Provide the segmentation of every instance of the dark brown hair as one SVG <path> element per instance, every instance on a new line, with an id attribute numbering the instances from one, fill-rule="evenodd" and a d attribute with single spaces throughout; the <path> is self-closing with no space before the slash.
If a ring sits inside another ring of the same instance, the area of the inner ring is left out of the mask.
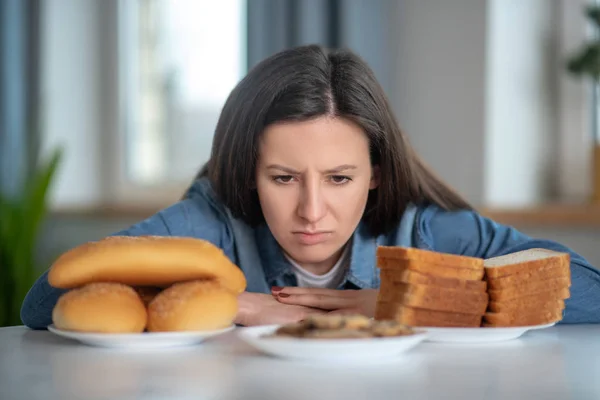
<path id="1" fill-rule="evenodd" d="M 303 121 L 325 115 L 339 116 L 353 121 L 362 127 L 369 139 L 372 164 L 380 167 L 380 186 L 370 192 L 363 219 L 374 235 L 387 232 L 397 226 L 408 204 L 436 204 L 445 210 L 470 209 L 470 204 L 432 173 L 416 154 L 399 127 L 385 94 L 368 65 L 357 55 L 347 50 L 329 51 L 313 44 L 282 51 L 264 60 L 251 70 L 232 91 L 223 108 L 215 130 L 210 161 L 201 169 L 196 178 L 207 177 L 219 198 L 231 211 L 233 215 L 252 225 L 260 224 L 264 219 L 254 186 L 259 136 L 269 124 L 286 121 Z"/>

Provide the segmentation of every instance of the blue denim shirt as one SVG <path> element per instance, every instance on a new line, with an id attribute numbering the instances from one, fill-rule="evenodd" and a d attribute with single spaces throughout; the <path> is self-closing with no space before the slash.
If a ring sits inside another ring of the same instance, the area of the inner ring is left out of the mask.
<path id="1" fill-rule="evenodd" d="M 397 228 L 390 233 L 376 237 L 370 235 L 363 223 L 359 225 L 353 236 L 349 271 L 340 289 L 378 288 L 380 283 L 378 270 L 376 266 L 376 248 L 380 245 L 404 246 L 483 258 L 488 258 L 535 247 L 546 248 L 570 253 L 572 279 L 571 296 L 567 301 L 562 323 L 600 323 L 600 271 L 590 265 L 584 258 L 558 243 L 531 238 L 513 228 L 496 223 L 471 210 L 445 211 L 434 205 L 408 207 Z M 247 292 L 270 293 L 271 286 L 294 286 L 296 282 L 288 262 L 267 226 L 263 225 L 254 228 L 233 217 L 227 208 L 220 204 L 207 179 L 200 179 L 194 183 L 183 200 L 141 222 L 114 234 L 131 236 L 150 235 L 194 237 L 207 240 L 220 247 L 231 260 L 242 269 L 247 280 Z M 47 271 L 38 279 L 25 298 L 21 311 L 21 317 L 24 324 L 30 328 L 42 329 L 51 324 L 51 312 L 58 298 L 64 291 L 51 287 L 47 282 Z"/>

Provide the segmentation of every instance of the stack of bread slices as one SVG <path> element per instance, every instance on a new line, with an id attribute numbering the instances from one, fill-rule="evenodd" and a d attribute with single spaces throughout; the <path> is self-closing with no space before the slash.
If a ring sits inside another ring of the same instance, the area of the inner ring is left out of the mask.
<path id="1" fill-rule="evenodd" d="M 462 327 L 479 327 L 488 305 L 487 283 L 483 280 L 484 268 L 483 259 L 446 254 L 411 248 L 380 246 L 377 250 L 377 264 L 380 269 L 381 284 L 377 302 L 375 319 L 394 319 L 407 325 L 417 326 Z"/>
<path id="2" fill-rule="evenodd" d="M 570 295 L 570 259 L 568 254 L 544 249 L 532 249 L 486 260 L 479 258 L 448 254 L 412 248 L 381 246 L 377 250 L 377 265 L 380 270 L 381 283 L 377 301 L 375 319 L 392 319 L 407 325 L 435 327 L 473 327 L 488 326 L 499 327 L 539 325 L 558 321 L 563 318 L 564 302 Z"/>
<path id="3" fill-rule="evenodd" d="M 570 296 L 571 277 L 570 272 L 570 258 L 568 253 L 558 253 L 554 251 L 543 249 L 531 249 L 485 260 L 485 278 L 487 282 L 490 301 L 483 322 L 484 326 L 523 326 L 544 324 L 559 321 L 562 317 L 565 305 L 564 301 Z"/>

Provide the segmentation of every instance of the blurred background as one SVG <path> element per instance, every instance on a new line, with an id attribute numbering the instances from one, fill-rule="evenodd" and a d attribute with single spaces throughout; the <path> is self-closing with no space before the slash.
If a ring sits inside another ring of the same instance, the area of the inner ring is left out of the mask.
<path id="1" fill-rule="evenodd" d="M 215 122 L 228 93 L 255 63 L 282 49 L 308 43 L 353 49 L 370 64 L 390 98 L 402 128 L 420 154 L 437 172 L 484 213 L 502 223 L 511 224 L 529 234 L 561 241 L 600 267 L 600 204 L 595 170 L 599 170 L 597 79 L 569 72 L 567 66 L 597 34 L 585 10 L 596 1 L 578 0 L 15 0 L 0 0 L 0 251 L 0 291 L 20 296 L 60 252 L 90 240 L 95 240 L 135 223 L 176 201 L 209 156 Z M 587 52 L 588 62 L 598 67 L 597 53 Z"/>

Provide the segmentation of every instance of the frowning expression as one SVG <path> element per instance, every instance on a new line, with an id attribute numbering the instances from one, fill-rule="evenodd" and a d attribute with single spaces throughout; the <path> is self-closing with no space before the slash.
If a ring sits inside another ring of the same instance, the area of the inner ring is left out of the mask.
<path id="1" fill-rule="evenodd" d="M 256 173 L 256 182 L 259 199 L 266 222 L 282 249 L 297 262 L 315 272 L 326 272 L 335 262 L 344 246 L 352 235 L 364 213 L 369 191 L 378 185 L 378 168 L 371 166 L 368 138 L 360 127 L 351 121 L 338 117 L 325 116 L 316 119 L 300 122 L 289 122 L 273 124 L 264 131 L 259 144 L 259 155 Z"/>

